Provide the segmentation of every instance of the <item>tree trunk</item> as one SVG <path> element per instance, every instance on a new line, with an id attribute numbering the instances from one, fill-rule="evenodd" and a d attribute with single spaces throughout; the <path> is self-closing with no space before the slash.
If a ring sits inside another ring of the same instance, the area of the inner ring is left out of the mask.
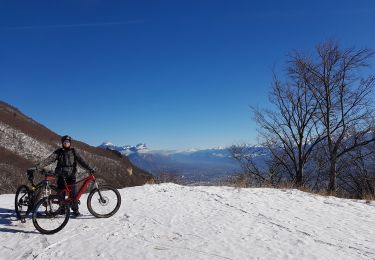
<path id="1" fill-rule="evenodd" d="M 337 160 L 335 155 L 332 159 L 331 157 L 330 165 L 329 180 L 328 191 L 331 195 L 332 194 L 336 192 L 336 185 L 337 167 Z"/>
<path id="2" fill-rule="evenodd" d="M 301 165 L 300 163 L 299 168 L 296 174 L 295 186 L 298 188 L 302 186 L 303 180 L 303 171 L 304 169 L 302 163 Z"/>

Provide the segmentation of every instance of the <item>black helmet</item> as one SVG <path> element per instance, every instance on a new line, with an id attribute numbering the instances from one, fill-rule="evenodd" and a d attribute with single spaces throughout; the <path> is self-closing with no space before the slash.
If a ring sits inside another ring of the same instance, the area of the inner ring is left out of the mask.
<path id="1" fill-rule="evenodd" d="M 65 140 L 67 140 L 71 142 L 72 138 L 70 136 L 66 135 L 64 136 L 62 136 L 61 139 L 61 143 L 64 143 Z"/>

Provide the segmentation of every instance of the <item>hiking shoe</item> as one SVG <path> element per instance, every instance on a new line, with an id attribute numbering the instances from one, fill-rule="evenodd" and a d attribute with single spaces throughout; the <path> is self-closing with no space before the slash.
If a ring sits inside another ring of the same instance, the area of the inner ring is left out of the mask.
<path id="1" fill-rule="evenodd" d="M 72 217 L 77 217 L 81 215 L 81 213 L 77 210 L 78 211 L 73 211 L 72 215 L 74 216 Z"/>

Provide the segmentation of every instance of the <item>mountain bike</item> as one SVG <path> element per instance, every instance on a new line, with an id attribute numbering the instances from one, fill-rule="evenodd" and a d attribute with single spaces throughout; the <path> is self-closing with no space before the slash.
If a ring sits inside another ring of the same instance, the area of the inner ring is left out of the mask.
<path id="1" fill-rule="evenodd" d="M 121 203 L 121 196 L 117 189 L 109 185 L 101 185 L 99 186 L 92 172 L 88 177 L 80 180 L 71 185 L 69 185 L 64 181 L 65 188 L 56 195 L 51 195 L 41 199 L 36 204 L 34 208 L 32 218 L 35 227 L 41 234 L 53 234 L 63 229 L 68 222 L 70 217 L 70 207 L 75 203 L 80 203 L 80 198 L 92 182 L 94 185 L 94 189 L 92 189 L 87 198 L 87 206 L 90 213 L 97 218 L 107 218 L 112 216 L 119 210 Z M 82 182 L 84 182 L 74 197 L 71 192 L 73 186 Z"/>
<path id="2" fill-rule="evenodd" d="M 31 185 L 31 189 L 28 185 L 23 185 L 19 186 L 16 192 L 15 199 L 15 211 L 18 219 L 23 223 L 25 222 L 28 215 L 32 210 L 36 202 L 40 200 L 40 198 L 46 197 L 52 194 L 57 194 L 57 188 L 55 185 L 51 185 L 50 182 L 56 180 L 51 172 L 42 171 L 42 174 L 44 174 L 44 180 L 43 180 L 36 184 L 34 182 L 34 170 L 27 170 L 28 179 Z"/>

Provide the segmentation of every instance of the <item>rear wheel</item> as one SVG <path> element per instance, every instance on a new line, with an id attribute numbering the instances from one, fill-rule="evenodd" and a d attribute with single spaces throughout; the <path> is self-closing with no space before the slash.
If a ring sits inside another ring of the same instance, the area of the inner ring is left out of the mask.
<path id="1" fill-rule="evenodd" d="M 62 196 L 56 195 L 52 195 L 42 199 L 38 201 L 34 208 L 32 217 L 33 223 L 35 227 L 40 233 L 45 234 L 53 234 L 63 229 L 69 220 L 70 211 L 69 206 L 65 205 L 65 201 Z"/>
<path id="2" fill-rule="evenodd" d="M 15 197 L 15 211 L 18 219 L 24 221 L 27 215 L 31 210 L 30 203 L 31 205 L 31 192 L 29 188 L 25 185 L 21 185 L 17 190 Z"/>
<path id="3" fill-rule="evenodd" d="M 45 185 L 41 186 L 39 186 L 36 190 L 32 191 L 29 187 L 25 185 L 21 185 L 17 190 L 15 197 L 15 208 L 16 214 L 18 219 L 24 222 L 29 213 L 33 210 L 34 204 L 42 198 L 43 198 L 52 194 L 53 195 L 57 195 L 58 193 L 57 187 L 53 185 L 49 185 L 47 189 Z"/>
<path id="4" fill-rule="evenodd" d="M 87 204 L 89 212 L 93 215 L 98 218 L 107 218 L 113 216 L 117 212 L 120 207 L 121 203 L 121 198 L 120 194 L 117 189 L 108 185 L 104 185 L 92 190 L 89 195 L 87 200 Z"/>

